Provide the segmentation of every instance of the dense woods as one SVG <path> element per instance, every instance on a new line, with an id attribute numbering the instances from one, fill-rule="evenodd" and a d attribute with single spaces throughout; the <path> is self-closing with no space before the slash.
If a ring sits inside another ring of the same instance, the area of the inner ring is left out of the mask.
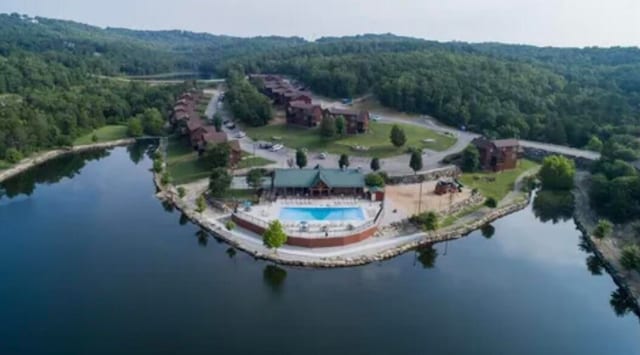
<path id="1" fill-rule="evenodd" d="M 225 94 L 225 101 L 234 117 L 251 126 L 265 126 L 271 119 L 273 114 L 271 102 L 269 98 L 262 94 L 242 75 L 238 72 L 230 72 L 226 81 L 227 85 L 227 91 Z"/>
<path id="2" fill-rule="evenodd" d="M 40 150 L 53 147 L 70 145 L 73 139 L 94 129 L 109 124 L 126 124 L 127 120 L 137 115 L 141 118 L 145 118 L 145 132 L 151 134 L 159 134 L 158 124 L 163 125 L 165 114 L 174 100 L 174 95 L 181 89 L 177 87 L 152 87 L 139 83 L 118 81 L 96 77 L 80 68 L 67 67 L 62 63 L 45 59 L 38 55 L 18 52 L 5 56 L 0 56 L 0 159 L 16 160 L 15 158 Z"/>
<path id="3" fill-rule="evenodd" d="M 536 48 L 532 47 L 484 44 L 439 43 L 389 36 L 364 36 L 356 38 L 332 39 L 297 48 L 240 58 L 227 65 L 243 65 L 249 72 L 277 72 L 292 75 L 322 94 L 334 97 L 349 97 L 370 93 L 374 93 L 384 105 L 404 111 L 430 114 L 449 124 L 479 132 L 491 137 L 517 137 L 581 147 L 586 146 L 594 136 L 603 141 L 620 134 L 639 134 L 640 127 L 640 51 L 636 49 L 541 49 L 539 55 L 530 55 Z"/>

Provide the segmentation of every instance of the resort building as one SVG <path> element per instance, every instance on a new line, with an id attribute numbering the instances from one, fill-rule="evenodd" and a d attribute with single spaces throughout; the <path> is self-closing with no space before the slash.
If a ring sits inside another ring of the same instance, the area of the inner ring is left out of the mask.
<path id="1" fill-rule="evenodd" d="M 192 146 L 194 150 L 203 151 L 207 148 L 221 143 L 227 142 L 227 137 L 226 133 L 222 132 L 217 132 L 213 126 L 198 126 L 194 131 L 190 133 L 190 141 Z"/>
<path id="2" fill-rule="evenodd" d="M 482 137 L 473 140 L 472 143 L 478 149 L 480 165 L 483 170 L 498 171 L 513 169 L 517 167 L 519 147 L 519 142 L 515 139 L 490 140 Z"/>
<path id="3" fill-rule="evenodd" d="M 288 106 L 286 112 L 286 120 L 287 124 L 308 127 L 317 127 L 322 119 L 322 109 L 320 105 L 314 105 L 309 102 L 299 101 L 292 101 Z"/>
<path id="4" fill-rule="evenodd" d="M 321 168 L 317 169 L 275 169 L 271 185 L 272 196 L 277 197 L 295 196 L 304 197 L 317 197 L 342 196 L 365 197 L 365 188 L 364 175 L 360 172 L 354 169 L 330 169 Z"/>
<path id="5" fill-rule="evenodd" d="M 368 129 L 369 124 L 370 116 L 368 111 L 360 111 L 349 109 L 331 107 L 323 111 L 324 117 L 331 117 L 335 119 L 340 116 L 344 117 L 346 124 L 346 128 L 345 130 L 347 134 L 352 134 L 365 133 Z"/>

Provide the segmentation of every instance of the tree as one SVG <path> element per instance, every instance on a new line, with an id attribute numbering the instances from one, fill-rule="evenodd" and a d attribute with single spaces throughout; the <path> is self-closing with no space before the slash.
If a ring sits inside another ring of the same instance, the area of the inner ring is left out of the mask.
<path id="1" fill-rule="evenodd" d="M 392 144 L 396 147 L 402 147 L 406 142 L 406 136 L 404 130 L 400 127 L 398 125 L 394 124 L 391 130 L 390 135 L 390 140 Z"/>
<path id="2" fill-rule="evenodd" d="M 180 187 L 177 187 L 178 196 L 181 198 L 184 198 L 186 194 L 186 191 L 184 187 L 182 186 L 178 186 Z"/>
<path id="3" fill-rule="evenodd" d="M 131 137 L 139 137 L 143 135 L 143 128 L 142 121 L 140 117 L 135 117 L 131 119 L 130 119 L 128 123 L 127 134 Z"/>
<path id="4" fill-rule="evenodd" d="M 93 133 L 95 134 L 92 134 L 91 139 L 93 143 L 94 143 L 98 142 L 99 138 L 98 138 L 97 134 Z"/>
<path id="5" fill-rule="evenodd" d="M 599 152 L 601 151 L 603 147 L 603 143 L 596 135 L 592 135 L 589 141 L 585 147 L 586 149 L 594 151 Z"/>
<path id="6" fill-rule="evenodd" d="M 222 131 L 222 118 L 220 114 L 221 113 L 216 112 L 213 117 L 213 124 L 217 133 Z"/>
<path id="7" fill-rule="evenodd" d="M 307 156 L 305 152 L 303 150 L 299 149 L 296 151 L 296 155 L 295 157 L 296 161 L 296 165 L 301 169 L 305 167 L 307 164 Z"/>
<path id="8" fill-rule="evenodd" d="M 207 150 L 204 155 L 203 159 L 208 168 L 212 169 L 217 168 L 227 168 L 229 164 L 230 160 L 230 153 L 231 149 L 228 143 L 223 143 L 217 144 Z"/>
<path id="9" fill-rule="evenodd" d="M 201 213 L 205 211 L 206 207 L 206 200 L 204 196 L 205 195 L 201 195 L 197 198 L 196 203 L 196 207 L 197 205 L 196 211 L 199 213 Z"/>
<path id="10" fill-rule="evenodd" d="M 260 168 L 255 168 L 257 169 L 252 169 L 248 172 L 246 177 L 246 181 L 249 186 L 255 190 L 259 189 L 262 185 L 262 179 L 265 173 L 265 170 Z"/>
<path id="11" fill-rule="evenodd" d="M 377 172 L 379 169 L 380 171 L 380 165 L 379 158 L 375 157 L 373 158 L 372 159 L 370 165 L 371 170 L 375 172 Z"/>
<path id="12" fill-rule="evenodd" d="M 632 245 L 627 245 L 623 247 L 621 252 L 620 263 L 624 269 L 629 270 L 636 270 L 640 269 L 640 247 L 634 244 Z"/>
<path id="13" fill-rule="evenodd" d="M 337 134 L 337 135 L 341 136 L 345 134 L 346 124 L 345 118 L 344 117 L 340 115 L 335 120 L 335 131 Z"/>
<path id="14" fill-rule="evenodd" d="M 416 175 L 418 170 L 419 172 L 423 167 L 423 163 L 422 156 L 419 151 L 414 151 L 411 153 L 409 165 L 414 172 Z"/>
<path id="15" fill-rule="evenodd" d="M 15 148 L 12 147 L 6 150 L 5 156 L 7 161 L 12 164 L 18 163 L 23 158 L 22 153 Z"/>
<path id="16" fill-rule="evenodd" d="M 375 173 L 370 173 L 365 176 L 365 185 L 369 187 L 382 187 L 385 185 L 385 181 L 383 177 L 379 174 Z"/>
<path id="17" fill-rule="evenodd" d="M 332 138 L 335 136 L 336 132 L 336 125 L 333 118 L 330 116 L 326 116 L 321 120 L 320 127 L 320 134 L 324 137 L 328 139 Z"/>
<path id="18" fill-rule="evenodd" d="M 543 189 L 556 190 L 569 190 L 573 188 L 575 169 L 573 161 L 562 156 L 552 155 L 545 158 L 539 173 L 539 177 L 541 181 Z"/>
<path id="19" fill-rule="evenodd" d="M 434 212 L 430 211 L 425 214 L 425 215 L 423 227 L 425 230 L 432 231 L 437 229 L 439 225 L 438 215 Z"/>
<path id="20" fill-rule="evenodd" d="M 156 108 L 149 108 L 144 110 L 142 114 L 142 123 L 145 133 L 152 136 L 160 136 L 164 134 L 164 128 L 165 122 L 160 111 Z"/>
<path id="21" fill-rule="evenodd" d="M 465 149 L 462 154 L 462 164 L 461 169 L 465 172 L 473 172 L 478 170 L 480 166 L 480 160 L 479 162 L 480 157 L 479 152 L 476 146 L 470 143 Z"/>
<path id="22" fill-rule="evenodd" d="M 210 176 L 209 187 L 209 191 L 212 196 L 218 197 L 223 196 L 228 189 L 232 181 L 232 177 L 228 173 L 226 169 L 221 167 L 218 167 L 213 169 Z"/>
<path id="23" fill-rule="evenodd" d="M 263 243 L 267 248 L 272 249 L 276 249 L 280 247 L 285 244 L 287 240 L 287 236 L 279 220 L 273 220 L 269 225 L 267 229 L 263 235 Z"/>
<path id="24" fill-rule="evenodd" d="M 339 167 L 342 169 L 344 169 L 350 166 L 349 158 L 346 154 L 342 154 L 339 159 Z"/>
<path id="25" fill-rule="evenodd" d="M 602 239 L 608 236 L 612 231 L 613 227 L 612 223 L 607 220 L 603 219 L 600 219 L 593 233 L 594 237 L 599 238 L 597 239 Z"/>

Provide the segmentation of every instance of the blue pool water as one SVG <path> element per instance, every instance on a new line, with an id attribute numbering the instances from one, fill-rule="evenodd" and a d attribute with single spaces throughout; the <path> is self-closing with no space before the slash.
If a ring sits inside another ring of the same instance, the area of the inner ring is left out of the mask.
<path id="1" fill-rule="evenodd" d="M 280 214 L 280 219 L 286 221 L 334 221 L 357 220 L 364 220 L 365 218 L 364 214 L 361 208 L 355 207 L 282 207 Z"/>

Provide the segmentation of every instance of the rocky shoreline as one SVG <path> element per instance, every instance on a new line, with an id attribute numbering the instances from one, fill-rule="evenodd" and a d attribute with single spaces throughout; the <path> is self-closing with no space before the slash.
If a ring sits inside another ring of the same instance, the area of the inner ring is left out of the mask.
<path id="1" fill-rule="evenodd" d="M 51 150 L 23 160 L 14 166 L 10 168 L 0 172 L 0 183 L 27 170 L 47 161 L 69 154 L 98 149 L 103 149 L 132 144 L 136 142 L 135 137 L 107 142 L 95 143 L 86 145 L 82 145 L 66 148 Z"/>
<path id="2" fill-rule="evenodd" d="M 395 246 L 388 249 L 357 257 L 336 257 L 296 258 L 272 252 L 268 253 L 262 253 L 252 249 L 249 245 L 242 242 L 232 231 L 228 231 L 221 222 L 213 223 L 204 219 L 201 214 L 196 211 L 194 206 L 190 206 L 182 199 L 178 195 L 176 188 L 171 185 L 167 187 L 162 185 L 160 175 L 155 173 L 153 179 L 158 191 L 157 197 L 179 209 L 187 218 L 208 232 L 220 238 L 230 245 L 251 255 L 255 258 L 270 261 L 282 265 L 321 268 L 332 268 L 358 266 L 389 259 L 421 246 L 461 238 L 489 223 L 508 215 L 524 209 L 530 202 L 531 193 L 509 204 L 491 210 L 474 220 L 461 225 L 445 228 L 439 231 L 418 233 L 419 239 Z"/>
<path id="3" fill-rule="evenodd" d="M 623 289 L 633 299 L 633 310 L 640 318 L 640 279 L 636 273 L 622 271 L 621 267 L 615 257 L 611 252 L 607 252 L 604 247 L 604 242 L 594 238 L 591 234 L 595 227 L 598 221 L 594 213 L 589 206 L 589 201 L 585 191 L 586 185 L 586 176 L 577 175 L 576 180 L 576 187 L 573 192 L 575 199 L 574 221 L 581 232 L 586 243 L 602 263 L 604 268 L 619 288 Z"/>

